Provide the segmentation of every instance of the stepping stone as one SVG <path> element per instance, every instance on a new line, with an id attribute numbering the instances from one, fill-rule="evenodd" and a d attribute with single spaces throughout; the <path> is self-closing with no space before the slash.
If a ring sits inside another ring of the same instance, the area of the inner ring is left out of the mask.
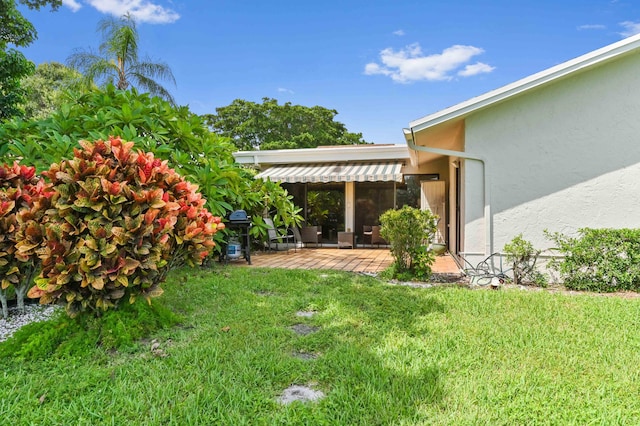
<path id="1" fill-rule="evenodd" d="M 301 335 L 307 335 L 315 332 L 319 330 L 319 327 L 311 326 L 303 324 L 297 324 L 289 328 L 298 334 Z"/>
<path id="2" fill-rule="evenodd" d="M 314 360 L 318 358 L 318 355 L 314 353 L 300 352 L 295 352 L 291 355 L 294 357 L 303 360 Z"/>
<path id="3" fill-rule="evenodd" d="M 315 391 L 309 387 L 305 386 L 293 385 L 288 388 L 284 390 L 283 394 L 279 397 L 278 402 L 285 405 L 297 401 L 305 402 L 309 401 L 313 402 L 317 401 L 325 396 L 323 392 L 319 391 Z"/>
<path id="4" fill-rule="evenodd" d="M 296 311 L 296 316 L 301 317 L 311 317 L 317 313 L 314 311 L 298 311 L 297 313 Z"/>

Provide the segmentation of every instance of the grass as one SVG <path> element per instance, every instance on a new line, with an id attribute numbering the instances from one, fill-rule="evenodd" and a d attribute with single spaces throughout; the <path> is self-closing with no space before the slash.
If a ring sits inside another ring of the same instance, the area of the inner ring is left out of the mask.
<path id="1" fill-rule="evenodd" d="M 637 361 L 640 350 L 640 300 L 583 295 L 562 295 L 543 292 L 472 290 L 455 287 L 420 289 L 387 285 L 373 278 L 331 271 L 306 271 L 251 269 L 230 266 L 213 270 L 185 269 L 172 274 L 165 286 L 165 294 L 157 301 L 183 318 L 179 326 L 166 328 L 120 352 L 93 345 L 86 352 L 21 360 L 6 355 L 0 361 L 0 424 L 97 425 L 104 424 L 171 425 L 248 425 L 299 424 L 303 425 L 562 424 L 640 424 L 640 372 Z M 320 402 L 280 405 L 276 398 L 291 384 L 310 385 L 327 395 Z M 301 337 L 289 328 L 299 323 L 319 327 L 317 332 Z M 300 352 L 317 354 L 316 360 L 302 360 L 292 355 Z M 311 318 L 295 316 L 300 310 L 318 312 Z M 151 352 L 151 338 L 159 349 Z"/>

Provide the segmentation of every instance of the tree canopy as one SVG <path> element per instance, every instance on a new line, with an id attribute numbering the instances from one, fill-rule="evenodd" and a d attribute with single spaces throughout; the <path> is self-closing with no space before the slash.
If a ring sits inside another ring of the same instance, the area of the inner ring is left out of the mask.
<path id="1" fill-rule="evenodd" d="M 21 79 L 34 72 L 35 65 L 20 52 L 8 46 L 12 45 L 18 47 L 25 47 L 31 44 L 37 37 L 37 33 L 34 27 L 19 11 L 15 0 L 0 0 L 0 121 L 23 114 L 20 105 L 24 99 L 25 92 L 20 83 Z M 62 4 L 62 0 L 17 0 L 31 9 L 38 9 L 49 4 L 54 11 Z"/>
<path id="2" fill-rule="evenodd" d="M 138 49 L 139 36 L 135 21 L 129 13 L 119 18 L 112 17 L 101 20 L 98 25 L 98 30 L 102 35 L 103 40 L 97 53 L 79 50 L 74 53 L 67 59 L 68 65 L 82 73 L 88 88 L 94 83 L 100 85 L 113 84 L 121 91 L 133 86 L 154 96 L 158 96 L 175 104 L 173 97 L 156 79 L 167 80 L 175 85 L 175 79 L 171 70 L 167 64 L 160 62 L 153 62 L 147 58 L 140 60 Z"/>
<path id="3" fill-rule="evenodd" d="M 239 150 L 254 150 L 309 148 L 326 145 L 346 145 L 365 144 L 361 133 L 354 133 L 348 132 L 345 125 L 334 120 L 337 111 L 319 106 L 309 107 L 287 103 L 280 105 L 277 100 L 265 97 L 261 104 L 239 99 L 234 100 L 230 105 L 216 109 L 216 114 L 204 115 L 205 122 L 209 125 L 212 131 L 231 139 Z"/>
<path id="4" fill-rule="evenodd" d="M 22 87 L 26 92 L 23 106 L 25 119 L 43 119 L 50 115 L 62 105 L 65 101 L 65 91 L 77 89 L 80 83 L 81 76 L 78 72 L 59 63 L 55 62 L 39 64 L 36 68 L 35 73 L 24 78 L 21 82 Z"/>

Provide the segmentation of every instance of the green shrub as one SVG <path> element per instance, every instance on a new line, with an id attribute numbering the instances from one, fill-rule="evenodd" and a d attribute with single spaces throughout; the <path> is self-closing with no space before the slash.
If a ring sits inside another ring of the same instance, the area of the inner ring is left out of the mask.
<path id="1" fill-rule="evenodd" d="M 25 253 L 35 250 L 42 260 L 42 271 L 29 293 L 29 297 L 39 297 L 42 304 L 64 302 L 69 316 L 88 309 L 97 313 L 116 306 L 126 296 L 132 303 L 139 294 L 147 299 L 162 294 L 160 285 L 169 270 L 184 264 L 192 265 L 201 264 L 214 245 L 213 236 L 220 226 L 220 219 L 211 215 L 204 207 L 205 201 L 194 185 L 186 181 L 151 153 L 132 152 L 133 142 L 123 142 L 117 137 L 107 141 L 81 142 L 83 150 L 76 150 L 74 158 L 53 165 L 42 174 L 50 180 L 54 193 L 39 226 L 39 232 L 33 231 L 16 244 L 18 252 Z M 36 241 L 28 235 L 38 236 Z"/>
<path id="2" fill-rule="evenodd" d="M 236 149 L 229 139 L 211 132 L 205 124 L 203 118 L 193 113 L 186 107 L 175 107 L 166 101 L 135 90 L 118 90 L 113 84 L 103 88 L 81 93 L 67 92 L 68 101 L 46 119 L 27 121 L 16 119 L 0 124 L 0 160 L 11 164 L 16 158 L 35 166 L 38 171 L 46 170 L 53 164 L 72 157 L 80 139 L 107 140 L 112 134 L 133 142 L 137 148 L 154 154 L 155 158 L 165 160 L 186 179 L 198 185 L 206 201 L 206 207 L 213 215 L 224 217 L 228 212 L 243 208 L 255 220 L 252 235 L 257 238 L 266 235 L 266 228 L 259 221 L 263 211 L 277 209 L 278 215 L 273 218 L 276 226 L 290 226 L 300 219 L 291 197 L 278 183 L 254 179 L 255 172 L 236 163 L 232 154 Z M 216 240 L 221 239 L 223 233 L 215 235 Z"/>
<path id="3" fill-rule="evenodd" d="M 596 229 L 584 228 L 579 230 L 577 237 L 571 237 L 558 233 L 547 233 L 547 237 L 554 241 L 557 250 L 562 254 L 564 258 L 552 260 L 550 266 L 560 273 L 560 277 L 566 286 L 571 289 L 610 292 L 622 290 L 640 291 L 640 229 Z"/>
<path id="4" fill-rule="evenodd" d="M 10 357 L 33 360 L 55 357 L 67 357 L 84 356 L 97 347 L 107 350 L 127 351 L 134 348 L 140 339 L 147 337 L 158 330 L 168 328 L 179 323 L 181 319 L 161 303 L 148 304 L 141 299 L 132 304 L 123 304 L 112 310 L 105 312 L 99 319 L 87 312 L 72 318 L 60 313 L 47 321 L 30 323 L 22 327 L 7 341 L 0 343 L 0 357 Z"/>
<path id="5" fill-rule="evenodd" d="M 435 256 L 428 248 L 436 230 L 437 217 L 427 210 L 421 210 L 404 205 L 403 209 L 386 211 L 380 216 L 381 228 L 380 233 L 390 244 L 395 266 L 395 275 L 410 271 L 415 278 L 425 280 L 431 276 L 431 266 L 435 260 Z"/>
<path id="6" fill-rule="evenodd" d="M 513 278 L 514 284 L 531 284 L 543 286 L 547 286 L 547 278 L 536 268 L 536 264 L 541 251 L 534 248 L 531 242 L 523 239 L 522 234 L 518 234 L 511 242 L 505 244 L 503 251 L 506 253 L 507 260 L 512 266 Z"/>

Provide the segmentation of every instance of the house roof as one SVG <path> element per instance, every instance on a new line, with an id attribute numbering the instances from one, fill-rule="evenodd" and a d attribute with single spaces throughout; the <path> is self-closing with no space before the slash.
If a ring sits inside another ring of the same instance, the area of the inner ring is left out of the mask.
<path id="1" fill-rule="evenodd" d="M 640 34 L 638 34 L 581 56 L 550 68 L 502 87 L 435 113 L 410 122 L 410 131 L 415 132 L 457 119 L 463 118 L 475 112 L 542 86 L 550 84 L 571 74 L 580 72 L 607 62 L 624 55 L 632 53 L 640 48 Z"/>

